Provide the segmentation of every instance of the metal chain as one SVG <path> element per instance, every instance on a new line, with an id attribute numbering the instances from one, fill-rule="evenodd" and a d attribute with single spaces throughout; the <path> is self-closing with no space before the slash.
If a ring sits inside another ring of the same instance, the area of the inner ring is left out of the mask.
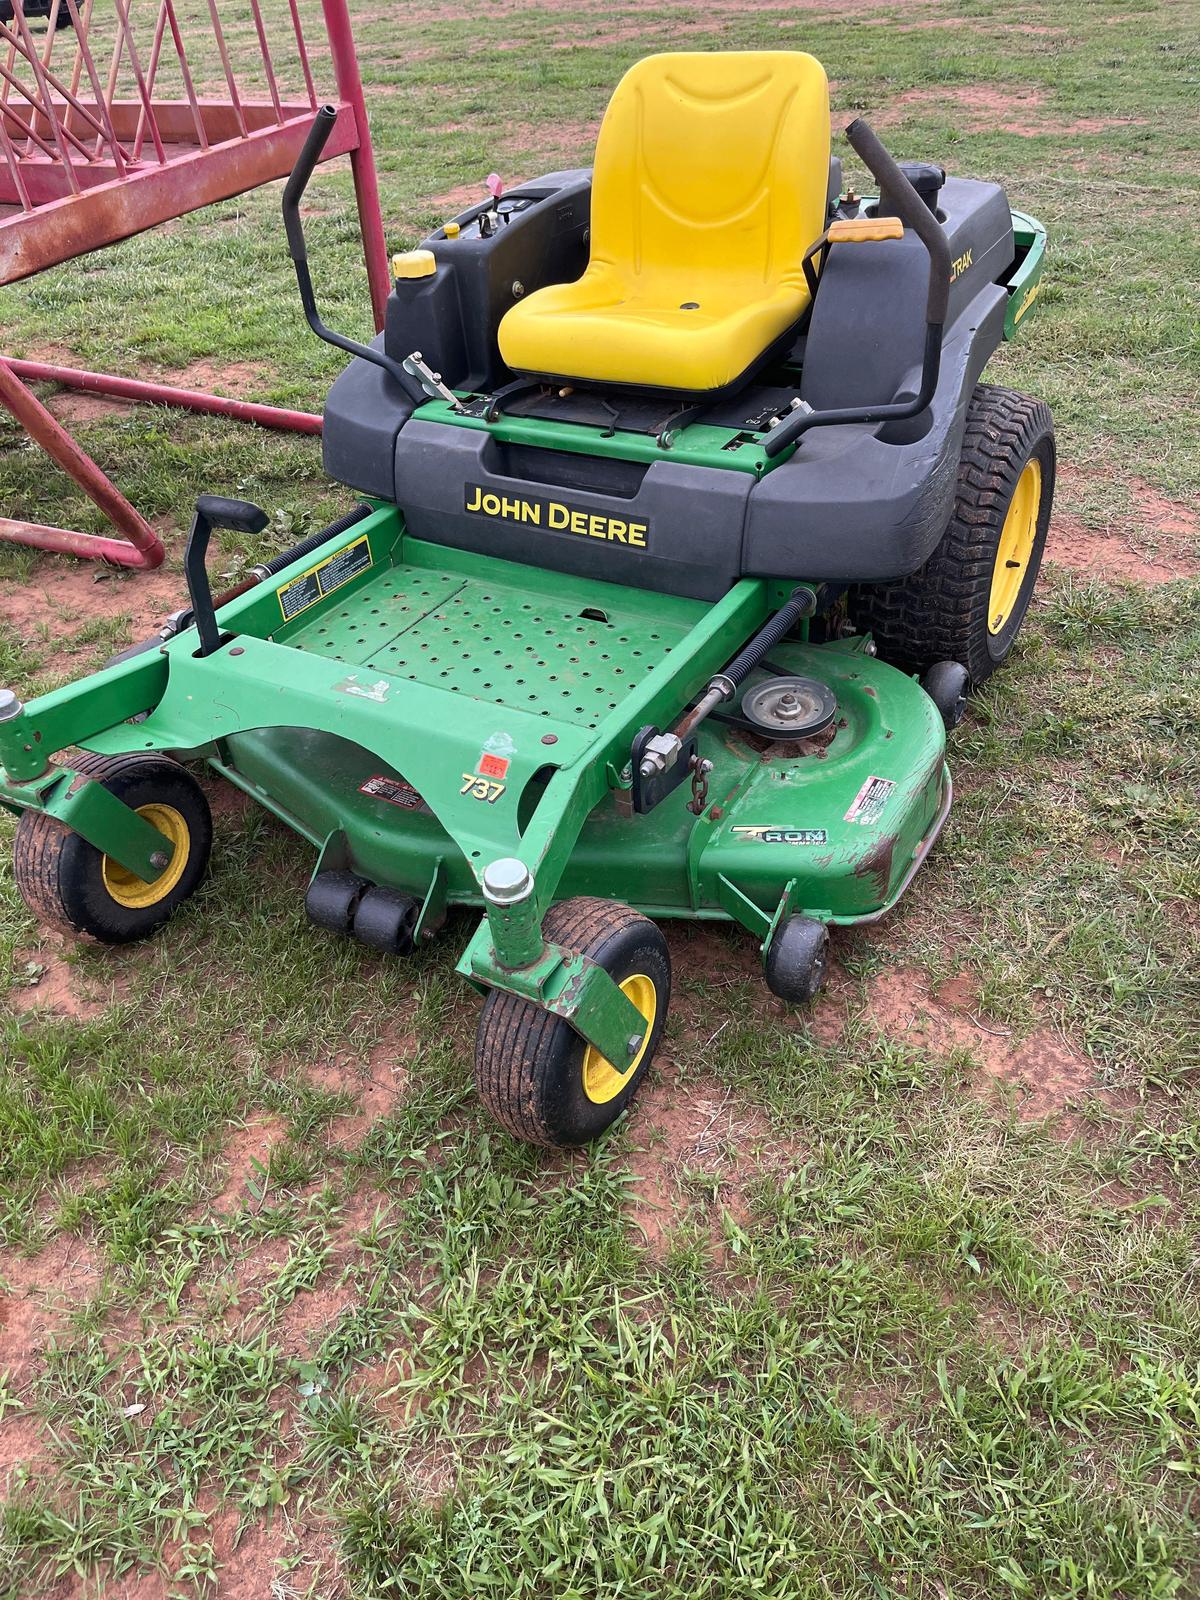
<path id="1" fill-rule="evenodd" d="M 707 804 L 708 788 L 708 778 L 713 769 L 712 760 L 693 756 L 692 761 L 691 791 L 692 797 L 687 809 L 697 817 L 703 814 Z"/>

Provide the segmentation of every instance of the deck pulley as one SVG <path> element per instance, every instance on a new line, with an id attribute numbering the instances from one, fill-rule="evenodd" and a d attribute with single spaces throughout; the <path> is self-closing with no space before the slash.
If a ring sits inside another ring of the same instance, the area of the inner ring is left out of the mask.
<path id="1" fill-rule="evenodd" d="M 828 686 L 813 678 L 793 676 L 776 676 L 759 683 L 746 691 L 741 701 L 741 714 L 757 734 L 776 741 L 811 738 L 830 728 L 837 711 L 836 697 Z"/>

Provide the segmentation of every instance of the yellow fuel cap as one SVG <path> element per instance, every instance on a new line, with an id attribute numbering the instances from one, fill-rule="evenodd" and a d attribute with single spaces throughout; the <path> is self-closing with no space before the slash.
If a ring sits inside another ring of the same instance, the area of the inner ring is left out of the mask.
<path id="1" fill-rule="evenodd" d="M 425 250 L 415 250 L 407 252 L 394 254 L 392 258 L 392 270 L 394 279 L 419 279 L 434 275 L 436 271 L 436 260 L 432 252 Z"/>
<path id="2" fill-rule="evenodd" d="M 460 224 L 451 221 L 445 224 L 443 230 L 444 236 L 448 239 L 457 238 L 461 231 Z"/>

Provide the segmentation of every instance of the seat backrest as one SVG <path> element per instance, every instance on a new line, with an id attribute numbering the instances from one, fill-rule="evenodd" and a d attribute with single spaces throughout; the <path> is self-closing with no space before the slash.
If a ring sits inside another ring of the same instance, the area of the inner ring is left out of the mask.
<path id="1" fill-rule="evenodd" d="M 692 282 L 716 279 L 739 281 L 759 296 L 773 287 L 803 285 L 802 256 L 825 225 L 830 146 L 827 79 L 820 63 L 802 51 L 658 54 L 641 60 L 626 73 L 612 96 L 597 142 L 592 197 L 592 263 L 604 262 L 632 281 L 666 274 Z"/>

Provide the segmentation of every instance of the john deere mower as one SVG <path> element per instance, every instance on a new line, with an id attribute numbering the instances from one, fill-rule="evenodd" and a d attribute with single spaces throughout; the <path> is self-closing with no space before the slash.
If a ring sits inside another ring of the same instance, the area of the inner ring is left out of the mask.
<path id="1" fill-rule="evenodd" d="M 1038 293 L 1045 233 L 992 183 L 950 176 L 935 162 L 897 163 L 861 118 L 845 131 L 878 192 L 855 195 L 831 153 L 826 75 L 807 53 L 660 54 L 635 64 L 612 95 L 590 169 L 555 172 L 506 192 L 499 182 L 414 250 L 396 257 L 385 331 L 368 347 L 328 330 L 315 303 L 298 203 L 335 116 L 321 111 L 284 195 L 285 227 L 308 323 L 353 358 L 327 396 L 324 465 L 363 501 L 213 602 L 204 559 L 213 528 L 261 531 L 267 516 L 249 502 L 200 499 L 185 553 L 189 606 L 94 676 L 28 703 L 0 696 L 0 801 L 17 812 L 15 877 L 33 913 L 72 932 L 115 943 L 151 935 L 201 883 L 212 839 L 204 791 L 181 761 L 202 760 L 305 838 L 316 853 L 306 912 L 319 927 L 401 956 L 438 934 L 451 907 L 483 909 L 457 970 L 485 994 L 474 1061 L 479 1094 L 505 1129 L 545 1145 L 588 1142 L 624 1110 L 647 1072 L 667 1018 L 672 969 L 659 921 L 674 917 L 737 922 L 759 943 L 767 986 L 788 1003 L 811 1000 L 824 976 L 829 928 L 876 921 L 906 892 L 952 804 L 944 746 L 969 694 L 1011 653 L 1041 564 L 1056 471 L 1052 421 L 1045 404 L 979 380 L 988 357 L 1025 317 Z"/>

